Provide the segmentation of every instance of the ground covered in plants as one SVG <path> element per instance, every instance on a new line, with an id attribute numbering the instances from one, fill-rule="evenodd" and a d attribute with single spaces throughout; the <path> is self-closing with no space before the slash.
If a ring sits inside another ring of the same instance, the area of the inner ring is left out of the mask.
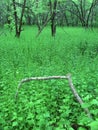
<path id="1" fill-rule="evenodd" d="M 47 27 L 40 35 L 39 37 L 36 37 L 37 31 L 37 27 L 24 27 L 24 30 L 21 35 L 20 39 L 14 38 L 13 32 L 9 32 L 8 30 L 0 29 L 0 31 L 4 31 L 0 37 L 0 130 L 54 130 L 98 130 L 98 29 L 94 29 L 72 28 L 57 28 L 57 33 L 55 37 L 56 38 L 52 38 L 50 32 L 50 28 Z M 19 91 L 19 94 L 17 100 L 15 99 L 15 95 L 19 81 L 27 77 L 47 76 L 60 75 L 65 75 L 69 73 L 71 73 L 72 77 L 73 83 L 78 93 L 83 100 L 85 105 L 81 106 L 79 104 L 72 93 L 67 80 L 59 80 L 37 81 L 33 81 L 26 83 L 24 83 Z M 88 108 L 93 118 L 93 119 L 88 118 L 87 114 L 84 112 L 84 108 Z"/>

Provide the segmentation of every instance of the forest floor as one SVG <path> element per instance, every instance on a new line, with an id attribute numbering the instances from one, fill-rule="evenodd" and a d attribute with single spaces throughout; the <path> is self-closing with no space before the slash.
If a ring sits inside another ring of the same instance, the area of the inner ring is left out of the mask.
<path id="1" fill-rule="evenodd" d="M 98 29 L 87 29 L 71 27 L 68 28 L 64 27 L 57 27 L 57 33 L 55 38 L 51 37 L 51 32 L 49 27 L 43 30 L 43 32 L 36 38 L 37 32 L 37 27 L 24 27 L 24 31 L 22 33 L 20 38 L 18 39 L 14 37 L 14 32 L 9 32 L 8 30 L 4 30 L 0 29 L 0 32 L 4 32 L 0 36 L 0 130 L 54 130 L 73 130 L 77 128 L 79 130 L 86 130 L 91 128 L 91 130 L 98 130 L 98 68 Z M 27 77 L 48 76 L 63 75 L 67 74 L 71 72 L 73 83 L 78 93 L 85 103 L 82 107 L 76 100 L 73 95 L 71 91 L 67 81 L 61 80 L 37 81 L 33 81 L 26 83 L 24 83 L 19 91 L 19 94 L 17 100 L 15 99 L 15 95 L 19 81 Z M 88 108 L 93 117 L 93 120 L 88 118 L 84 111 L 84 108 Z"/>

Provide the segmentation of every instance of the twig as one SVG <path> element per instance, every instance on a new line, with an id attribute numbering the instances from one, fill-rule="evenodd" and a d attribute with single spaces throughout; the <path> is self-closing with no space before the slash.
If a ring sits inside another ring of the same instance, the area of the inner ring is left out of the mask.
<path id="1" fill-rule="evenodd" d="M 70 87 L 73 94 L 81 106 L 84 104 L 84 103 L 79 95 L 76 90 L 72 82 L 71 74 L 69 74 L 65 76 L 55 76 L 41 77 L 32 77 L 23 79 L 19 82 L 17 90 L 15 96 L 16 99 L 18 96 L 19 89 L 20 89 L 23 83 L 32 81 L 33 80 L 45 80 L 58 79 L 64 79 L 68 80 L 69 84 Z M 92 119 L 92 117 L 88 109 L 89 108 L 84 108 L 84 110 L 88 117 Z"/>

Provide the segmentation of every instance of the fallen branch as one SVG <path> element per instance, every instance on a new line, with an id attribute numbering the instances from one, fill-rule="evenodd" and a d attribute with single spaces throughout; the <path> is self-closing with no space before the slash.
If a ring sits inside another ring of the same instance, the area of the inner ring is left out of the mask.
<path id="1" fill-rule="evenodd" d="M 33 77 L 22 79 L 18 85 L 17 92 L 16 90 L 15 98 L 19 97 L 18 96 L 19 89 L 20 89 L 23 83 L 32 81 L 33 80 L 45 80 L 58 79 L 64 79 L 68 80 L 69 84 L 70 87 L 73 94 L 81 106 L 84 104 L 84 103 L 79 95 L 76 90 L 72 82 L 71 74 L 69 74 L 65 76 L 55 76 L 41 77 Z M 83 108 L 88 117 L 92 119 L 92 117 L 88 109 L 89 108 Z"/>
<path id="2" fill-rule="evenodd" d="M 23 83 L 28 82 L 34 80 L 44 80 L 57 79 L 67 79 L 67 76 L 49 76 L 47 77 L 33 77 L 22 79 L 18 85 L 17 91 L 15 96 L 17 99 L 19 90 L 20 89 Z"/>
<path id="3" fill-rule="evenodd" d="M 72 82 L 71 74 L 67 75 L 68 80 L 70 88 L 71 88 L 73 94 L 76 98 L 80 105 L 82 106 L 84 103 L 79 95 L 76 90 Z M 84 110 L 88 117 L 92 119 L 92 117 L 88 109 L 89 108 L 84 108 Z"/>

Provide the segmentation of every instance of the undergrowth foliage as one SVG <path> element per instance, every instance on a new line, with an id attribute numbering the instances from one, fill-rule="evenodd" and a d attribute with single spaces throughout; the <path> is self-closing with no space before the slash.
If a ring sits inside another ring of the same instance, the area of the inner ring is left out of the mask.
<path id="1" fill-rule="evenodd" d="M 85 130 L 89 129 L 93 130 L 97 130 L 98 126 L 98 80 L 98 37 L 96 31 L 84 30 L 80 28 L 65 28 L 66 34 L 62 32 L 62 28 L 58 28 L 57 35 L 54 39 L 50 37 L 49 32 L 49 28 L 43 31 L 43 33 L 36 39 L 33 31 L 29 27 L 24 31 L 20 39 L 13 38 L 13 34 L 9 34 L 7 31 L 7 36 L 4 35 L 0 40 L 0 130 L 53 130 Z M 18 82 L 22 79 L 26 77 L 42 76 L 59 75 L 65 75 L 70 72 L 72 74 L 73 82 L 79 94 L 85 103 L 81 108 L 80 104 L 76 100 L 69 87 L 67 81 L 63 80 L 38 81 L 34 81 L 23 84 L 19 92 L 19 96 L 16 103 L 15 97 L 15 93 L 17 88 Z M 82 108 L 88 108 L 94 119 L 93 121 L 87 117 Z M 36 28 L 32 29 L 36 32 Z"/>

